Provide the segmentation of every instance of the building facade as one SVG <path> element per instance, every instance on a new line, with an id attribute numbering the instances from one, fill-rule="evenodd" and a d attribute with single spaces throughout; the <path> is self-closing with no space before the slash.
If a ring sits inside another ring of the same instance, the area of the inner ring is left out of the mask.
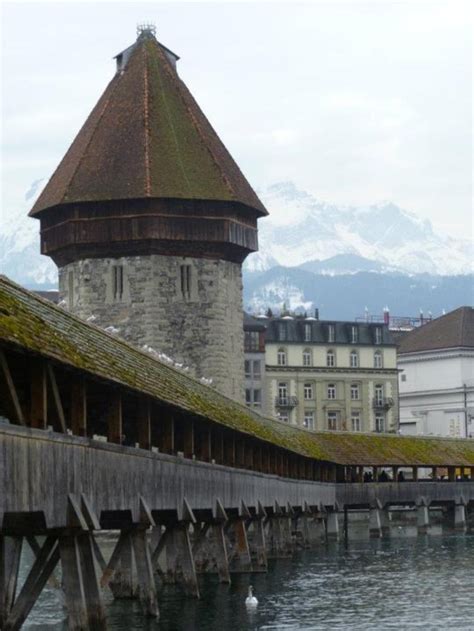
<path id="1" fill-rule="evenodd" d="M 41 253 L 51 256 L 59 268 L 59 288 L 62 301 L 70 311 L 114 332 L 136 345 L 166 355 L 198 377 L 212 379 L 213 385 L 226 395 L 241 401 L 244 397 L 244 359 L 241 266 L 247 255 L 257 249 L 257 219 L 267 212 L 178 75 L 177 56 L 156 40 L 152 27 L 142 29 L 135 43 L 116 57 L 117 71 L 29 214 L 41 220 Z"/>
<path id="2" fill-rule="evenodd" d="M 436 319 L 404 336 L 400 343 L 398 356 L 400 403 L 400 425 L 401 433 L 410 435 L 419 434 L 459 437 L 474 437 L 474 309 L 470 307 L 462 307 Z"/>
<path id="3" fill-rule="evenodd" d="M 320 321 L 313 318 L 287 317 L 267 319 L 265 343 L 266 371 L 265 382 L 265 412 L 278 417 L 283 421 L 310 429 L 319 430 L 378 432 L 398 432 L 398 390 L 396 356 L 396 348 L 391 338 L 387 325 L 351 322 Z"/>

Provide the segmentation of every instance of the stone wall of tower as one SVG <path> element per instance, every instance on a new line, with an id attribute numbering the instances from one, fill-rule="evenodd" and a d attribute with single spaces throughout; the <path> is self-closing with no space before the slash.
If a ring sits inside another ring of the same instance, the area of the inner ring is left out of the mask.
<path id="1" fill-rule="evenodd" d="M 147 345 L 170 356 L 176 361 L 189 366 L 191 375 L 213 379 L 213 385 L 224 394 L 240 401 L 244 400 L 244 373 L 242 287 L 241 265 L 222 260 L 154 255 L 139 257 L 88 259 L 69 264 L 59 269 L 59 290 L 67 308 L 83 319 L 95 316 L 94 323 L 104 328 L 111 325 L 119 329 L 118 335 L 139 347 Z"/>

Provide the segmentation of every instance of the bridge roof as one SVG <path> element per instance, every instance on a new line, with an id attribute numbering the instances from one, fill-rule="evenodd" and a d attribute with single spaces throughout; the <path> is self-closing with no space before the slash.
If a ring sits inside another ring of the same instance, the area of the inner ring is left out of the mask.
<path id="1" fill-rule="evenodd" d="M 474 466 L 474 440 L 464 440 L 339 432 L 310 432 L 255 413 L 185 374 L 96 326 L 83 321 L 50 302 L 15 284 L 4 276 L 0 276 L 0 343 L 11 345 L 30 353 L 35 353 L 116 385 L 122 386 L 218 424 L 286 449 L 303 456 L 344 465 L 383 465 Z"/>

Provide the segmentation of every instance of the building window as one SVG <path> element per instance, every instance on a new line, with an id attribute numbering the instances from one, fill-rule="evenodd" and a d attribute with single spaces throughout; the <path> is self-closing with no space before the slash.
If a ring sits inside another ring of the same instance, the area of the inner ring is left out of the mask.
<path id="1" fill-rule="evenodd" d="M 251 378 L 251 363 L 249 360 L 245 360 L 244 364 L 245 376 L 247 378 Z"/>
<path id="2" fill-rule="evenodd" d="M 284 382 L 279 382 L 278 385 L 278 396 L 279 404 L 282 405 L 287 405 L 288 403 L 288 384 Z"/>
<path id="3" fill-rule="evenodd" d="M 310 349 L 305 349 L 303 352 L 303 366 L 307 367 L 312 366 L 312 354 Z"/>
<path id="4" fill-rule="evenodd" d="M 379 369 L 383 368 L 383 357 L 381 351 L 375 351 L 374 356 L 374 368 L 379 368 Z"/>
<path id="5" fill-rule="evenodd" d="M 244 340 L 244 348 L 246 352 L 259 351 L 259 332 L 253 331 L 245 331 Z"/>
<path id="6" fill-rule="evenodd" d="M 280 348 L 277 353 L 277 364 L 280 366 L 286 366 L 287 364 L 287 354 L 285 349 Z"/>
<path id="7" fill-rule="evenodd" d="M 287 334 L 286 323 L 282 322 L 278 323 L 278 332 L 279 340 L 284 342 L 287 338 Z"/>
<path id="8" fill-rule="evenodd" d="M 350 356 L 350 367 L 353 368 L 357 368 L 359 365 L 359 359 L 357 351 L 351 351 Z"/>
<path id="9" fill-rule="evenodd" d="M 384 395 L 384 390 L 383 385 L 379 384 L 375 386 L 375 403 L 380 406 L 383 405 Z"/>
<path id="10" fill-rule="evenodd" d="M 312 339 L 312 329 L 311 324 L 305 323 L 304 328 L 304 338 L 305 342 L 310 342 Z"/>
<path id="11" fill-rule="evenodd" d="M 356 432 L 361 431 L 361 425 L 360 412 L 358 411 L 352 411 L 351 416 L 351 425 L 352 431 Z"/>
<path id="12" fill-rule="evenodd" d="M 112 271 L 113 269 L 113 292 L 114 300 L 118 301 L 122 300 L 123 292 L 123 266 L 113 266 Z"/>
<path id="13" fill-rule="evenodd" d="M 253 394 L 253 403 L 255 407 L 260 407 L 261 405 L 261 390 L 259 389 L 254 389 Z"/>
<path id="14" fill-rule="evenodd" d="M 261 361 L 259 360 L 254 360 L 253 363 L 253 378 L 256 379 L 261 379 Z"/>
<path id="15" fill-rule="evenodd" d="M 334 343 L 335 341 L 335 326 L 331 324 L 329 325 L 328 326 L 328 342 L 330 343 Z"/>
<path id="16" fill-rule="evenodd" d="M 358 341 L 358 330 L 357 326 L 351 326 L 351 343 L 357 343 Z"/>
<path id="17" fill-rule="evenodd" d="M 336 360 L 334 351 L 330 350 L 328 351 L 327 352 L 327 367 L 335 367 L 336 363 Z"/>
<path id="18" fill-rule="evenodd" d="M 250 406 L 252 402 L 252 390 L 250 389 L 246 389 L 245 392 L 245 397 L 246 405 L 248 405 Z"/>
<path id="19" fill-rule="evenodd" d="M 327 422 L 328 430 L 335 431 L 339 429 L 339 412 L 337 411 L 328 411 L 327 414 Z"/>
<path id="20" fill-rule="evenodd" d="M 280 412 L 278 416 L 279 420 L 284 422 L 289 423 L 289 414 L 286 412 Z"/>
<path id="21" fill-rule="evenodd" d="M 330 399 L 336 399 L 336 385 L 334 384 L 328 384 L 327 389 L 327 398 Z"/>
<path id="22" fill-rule="evenodd" d="M 304 413 L 304 418 L 303 423 L 305 428 L 310 429 L 314 429 L 314 411 L 310 410 L 305 410 Z"/>
<path id="23" fill-rule="evenodd" d="M 401 376 L 401 380 L 402 382 L 406 382 L 407 378 L 406 374 L 402 374 Z"/>
<path id="24" fill-rule="evenodd" d="M 377 344 L 381 344 L 382 342 L 382 331 L 381 327 L 376 327 L 375 330 L 375 343 Z"/>
<path id="25" fill-rule="evenodd" d="M 376 414 L 375 419 L 375 431 L 378 432 L 384 432 L 385 430 L 385 418 L 383 414 Z"/>
<path id="26" fill-rule="evenodd" d="M 185 299 L 189 299 L 191 295 L 191 282 L 192 266 L 188 264 L 184 264 L 180 266 L 180 280 L 181 294 Z"/>
<path id="27" fill-rule="evenodd" d="M 360 398 L 360 389 L 359 384 L 351 384 L 350 389 L 350 396 L 351 400 L 359 400 Z"/>
<path id="28" fill-rule="evenodd" d="M 308 382 L 309 383 L 304 383 L 304 399 L 307 400 L 313 400 L 314 396 L 313 389 L 313 384 Z"/>

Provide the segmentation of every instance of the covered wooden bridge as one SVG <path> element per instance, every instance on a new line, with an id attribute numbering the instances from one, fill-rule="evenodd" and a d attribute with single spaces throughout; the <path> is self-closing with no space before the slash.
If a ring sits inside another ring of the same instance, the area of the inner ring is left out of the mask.
<path id="1" fill-rule="evenodd" d="M 105 628 L 100 586 L 110 586 L 116 596 L 137 594 L 147 614 L 157 615 L 154 571 L 158 571 L 166 581 L 181 579 L 191 593 L 198 595 L 197 570 L 216 571 L 222 581 L 229 581 L 231 572 L 266 570 L 268 555 L 289 554 L 296 538 L 308 546 L 321 524 L 332 524 L 337 534 L 337 511 L 360 504 L 380 510 L 389 504 L 411 502 L 427 508 L 431 501 L 455 503 L 466 508 L 474 499 L 474 441 L 340 432 L 310 432 L 256 414 L 158 359 L 147 350 L 140 350 L 0 277 L 0 628 L 19 629 L 55 566 L 61 561 L 71 628 Z M 37 559 L 22 590 L 16 589 L 19 558 L 24 540 L 34 548 Z M 120 531 L 115 551 L 106 563 L 93 533 L 102 529 Z M 391 483 L 362 483 L 362 474 L 370 468 L 375 481 L 382 467 L 388 471 Z M 413 481 L 396 482 L 399 468 L 411 468 Z M 433 481 L 417 481 L 419 467 L 431 469 Z M 434 482 L 442 472 L 447 480 Z M 36 536 L 47 536 L 40 546 Z"/>

